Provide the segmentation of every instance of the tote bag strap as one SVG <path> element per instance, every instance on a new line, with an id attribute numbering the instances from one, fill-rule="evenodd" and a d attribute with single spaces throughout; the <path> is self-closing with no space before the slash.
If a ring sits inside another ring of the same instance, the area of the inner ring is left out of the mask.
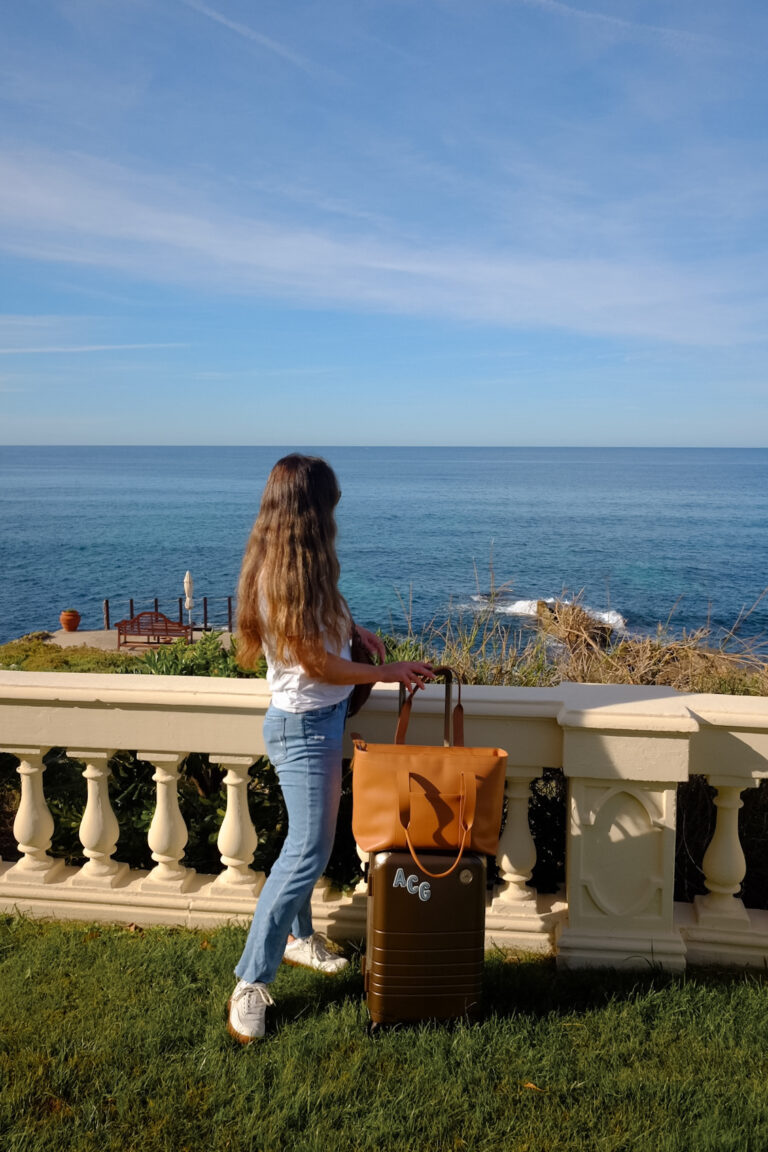
<path id="1" fill-rule="evenodd" d="M 464 712 L 461 700 L 461 682 L 453 669 L 448 666 L 439 666 L 434 668 L 435 675 L 445 677 L 445 703 L 443 744 L 447 747 L 453 745 L 459 747 L 464 747 Z M 410 718 L 415 691 L 409 693 L 401 683 L 399 699 L 399 713 L 395 739 L 396 744 L 404 744 Z M 458 695 L 457 705 L 453 711 L 453 723 L 451 727 L 451 689 L 454 678 L 456 680 Z"/>
<path id="2" fill-rule="evenodd" d="M 413 846 L 409 830 L 410 818 L 410 774 L 407 769 L 401 769 L 398 773 L 398 801 L 399 819 L 405 833 L 405 838 L 410 854 L 416 865 L 424 874 L 434 879 L 448 876 L 458 867 L 470 837 L 475 818 L 477 794 L 477 783 L 474 773 L 464 771 L 460 772 L 459 828 L 463 829 L 457 857 L 448 869 L 439 873 L 431 872 L 419 858 Z"/>

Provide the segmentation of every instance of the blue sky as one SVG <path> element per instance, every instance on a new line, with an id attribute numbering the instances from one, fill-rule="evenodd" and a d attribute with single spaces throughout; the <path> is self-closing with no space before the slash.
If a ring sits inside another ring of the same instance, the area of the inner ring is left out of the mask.
<path id="1" fill-rule="evenodd" d="M 761 0 L 424 0 L 210 0 L 23 0 L 0 12 L 0 443 L 768 445 L 768 67 L 768 6 Z"/>

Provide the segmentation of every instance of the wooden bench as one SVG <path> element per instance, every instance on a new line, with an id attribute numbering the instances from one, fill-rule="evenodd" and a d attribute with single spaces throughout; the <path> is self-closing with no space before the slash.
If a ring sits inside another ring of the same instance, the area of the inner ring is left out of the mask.
<path id="1" fill-rule="evenodd" d="M 162 613 L 153 611 L 143 611 L 132 618 L 119 621 L 116 625 L 118 636 L 118 649 L 123 646 L 144 645 L 148 646 L 169 643 L 179 638 L 192 642 L 193 636 L 193 628 L 178 621 L 172 620 Z"/>

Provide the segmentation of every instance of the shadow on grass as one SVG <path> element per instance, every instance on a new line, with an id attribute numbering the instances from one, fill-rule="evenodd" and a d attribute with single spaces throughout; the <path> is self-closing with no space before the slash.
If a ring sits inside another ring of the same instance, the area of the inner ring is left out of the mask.
<path id="1" fill-rule="evenodd" d="M 272 989 L 275 999 L 275 1005 L 268 1013 L 268 1026 L 271 1031 L 310 1017 L 318 1017 L 326 1013 L 329 1008 L 349 1003 L 360 1003 L 364 996 L 363 979 L 358 962 L 353 958 L 349 966 L 341 973 L 334 976 L 328 976 L 294 967 L 282 965 Z"/>
<path id="2" fill-rule="evenodd" d="M 486 959 L 484 985 L 485 1013 L 500 1017 L 526 1016 L 532 1018 L 540 1018 L 556 1013 L 570 1016 L 599 1009 L 611 1001 L 632 1000 L 652 990 L 658 990 L 675 985 L 690 977 L 654 969 L 625 971 L 610 969 L 559 970 L 554 959 L 511 955 L 500 953 L 490 953 Z"/>
<path id="3" fill-rule="evenodd" d="M 732 985 L 747 980 L 768 987 L 768 972 L 710 968 L 691 969 L 683 973 L 672 973 L 650 967 L 646 970 L 587 969 L 577 970 L 558 970 L 554 958 L 504 953 L 500 950 L 487 954 L 483 982 L 483 1012 L 475 1023 L 480 1024 L 490 1019 L 523 1018 L 535 1020 L 557 1015 L 572 1017 L 600 1010 L 610 1003 L 630 1003 L 644 999 L 650 994 L 687 986 L 710 988 Z M 353 957 L 348 969 L 338 976 L 328 977 L 292 968 L 289 986 L 279 978 L 274 988 L 277 1004 L 270 1012 L 270 1030 L 324 1014 L 332 1005 L 364 1004 L 363 979 L 357 957 Z M 399 1029 L 450 1026 L 457 1021 L 433 1021 L 425 1020 L 389 1026 Z"/>

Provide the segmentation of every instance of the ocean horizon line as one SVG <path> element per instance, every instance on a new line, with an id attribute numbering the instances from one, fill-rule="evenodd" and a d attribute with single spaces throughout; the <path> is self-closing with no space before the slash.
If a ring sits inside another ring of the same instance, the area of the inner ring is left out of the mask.
<path id="1" fill-rule="evenodd" d="M 323 444 L 293 443 L 257 443 L 243 444 L 190 442 L 186 443 L 112 443 L 108 442 L 78 443 L 0 443 L 0 449 L 80 448 L 127 449 L 159 448 L 164 449 L 236 449 L 240 450 L 273 448 L 281 450 L 322 449 L 376 449 L 390 451 L 464 450 L 469 451 L 493 450 L 498 451 L 645 451 L 668 452 L 712 452 L 727 451 L 762 452 L 768 450 L 768 445 L 683 445 L 623 444 L 454 444 L 407 444 L 327 443 Z"/>

